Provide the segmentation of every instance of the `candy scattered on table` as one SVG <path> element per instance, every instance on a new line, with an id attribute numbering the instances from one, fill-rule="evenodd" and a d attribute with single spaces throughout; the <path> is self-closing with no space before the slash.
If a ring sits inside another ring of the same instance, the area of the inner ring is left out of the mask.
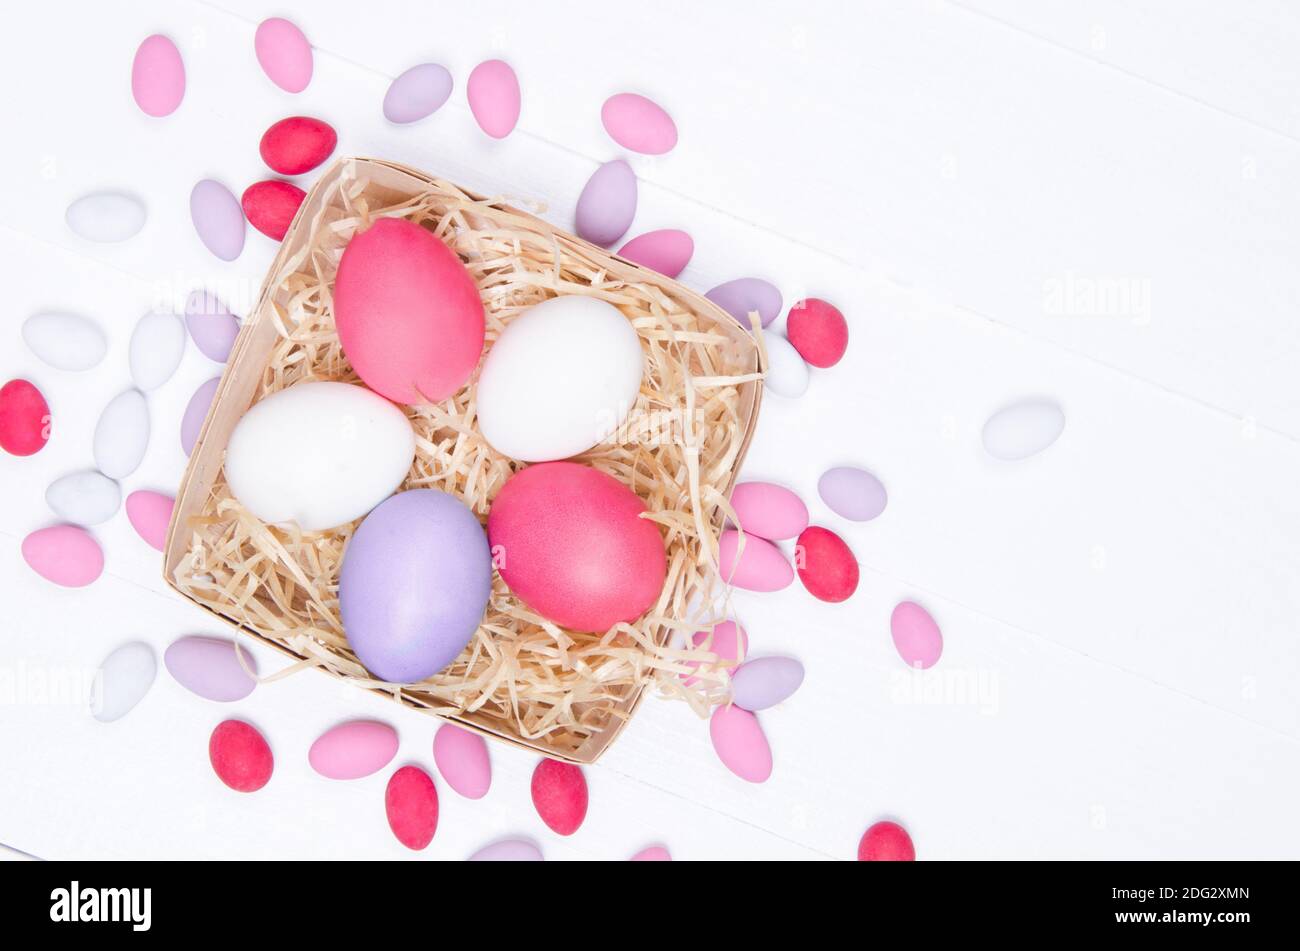
<path id="1" fill-rule="evenodd" d="M 677 128 L 669 114 L 656 103 L 644 96 L 633 93 L 619 93 L 607 99 L 601 109 L 602 124 L 612 139 L 622 147 L 644 154 L 657 155 L 666 153 L 674 148 L 678 140 Z"/>
<path id="2" fill-rule="evenodd" d="M 171 39 L 163 35 L 155 34 L 146 38 L 137 49 L 132 65 L 131 82 L 132 95 L 140 109 L 150 117 L 165 117 L 175 111 L 183 100 L 185 89 L 185 70 L 181 54 Z"/>
<path id="3" fill-rule="evenodd" d="M 1030 398 L 1011 404 L 991 416 L 983 426 L 982 439 L 986 451 L 994 458 L 1005 461 L 1019 461 L 1038 454 L 1053 444 L 1061 434 L 1065 426 L 1065 416 L 1060 406 L 1049 399 Z"/>
<path id="4" fill-rule="evenodd" d="M 360 518 L 393 493 L 406 476 L 415 455 L 415 435 L 408 420 L 398 407 L 362 386 L 330 381 L 306 382 L 274 392 L 253 405 L 236 424 L 228 441 L 225 456 L 225 473 L 231 493 L 251 512 L 269 525 L 295 521 L 305 531 L 322 531 Z M 322 470 L 332 474 L 329 480 L 320 478 Z"/>
<path id="5" fill-rule="evenodd" d="M 531 796 L 538 814 L 550 829 L 560 835 L 571 835 L 580 827 L 585 818 L 588 807 L 588 790 L 584 774 L 579 766 L 550 759 L 543 759 L 534 770 L 531 782 Z"/>
<path id="6" fill-rule="evenodd" d="M 719 285 L 707 292 L 705 296 L 730 314 L 747 330 L 751 327 L 749 312 L 759 313 L 762 327 L 766 327 L 778 317 L 782 309 L 783 300 L 780 291 L 769 282 L 758 278 L 747 277 L 735 279 Z"/>
<path id="7" fill-rule="evenodd" d="M 746 662 L 733 672 L 731 682 L 733 703 L 743 709 L 756 712 L 776 705 L 787 699 L 797 691 L 804 678 L 804 669 L 801 663 L 793 658 L 772 656 L 759 658 Z"/>
<path id="8" fill-rule="evenodd" d="M 240 330 L 239 321 L 215 295 L 205 290 L 199 289 L 190 293 L 187 298 L 185 310 L 185 323 L 198 350 L 211 360 L 224 363 L 227 359 Z"/>
<path id="9" fill-rule="evenodd" d="M 383 102 L 383 115 L 391 122 L 402 124 L 415 122 L 432 114 L 444 105 L 451 93 L 454 85 L 451 73 L 442 65 L 434 63 L 424 63 L 409 68 L 394 79 L 386 93 Z"/>
<path id="10" fill-rule="evenodd" d="M 398 768 L 390 778 L 385 791 L 385 811 L 389 825 L 398 841 L 409 849 L 418 851 L 428 846 L 436 832 L 439 815 L 439 805 L 436 787 L 428 773 L 413 764 Z"/>
<path id="11" fill-rule="evenodd" d="M 540 850 L 534 843 L 521 839 L 505 839 L 491 844 L 479 850 L 469 857 L 468 861 L 544 861 L 543 856 Z"/>
<path id="12" fill-rule="evenodd" d="M 675 229 L 663 229 L 645 233 L 631 239 L 618 249 L 618 255 L 640 265 L 656 271 L 670 278 L 677 278 L 688 264 L 694 252 L 694 241 L 687 232 Z"/>
<path id="13" fill-rule="evenodd" d="M 509 65 L 499 60 L 488 60 L 478 65 L 472 70 L 467 83 L 467 98 L 472 114 L 482 130 L 489 136 L 499 139 L 506 137 L 516 127 L 521 107 L 521 95 L 517 76 Z"/>
<path id="14" fill-rule="evenodd" d="M 859 565 L 847 544 L 833 531 L 812 525 L 799 536 L 796 546 L 796 564 L 799 577 L 807 590 L 820 600 L 834 603 L 844 601 L 854 593 L 859 581 Z"/>
<path id="15" fill-rule="evenodd" d="M 232 261 L 239 257 L 244 245 L 246 228 L 243 212 L 239 202 L 231 191 L 224 185 L 214 180 L 205 179 L 195 185 L 190 194 L 191 219 L 197 235 L 208 250 L 223 261 Z"/>
<path id="16" fill-rule="evenodd" d="M 449 786 L 460 795 L 469 799 L 481 799 L 488 791 L 491 784 L 491 762 L 486 744 L 482 736 L 451 723 L 445 723 L 438 729 L 433 741 L 433 755 L 438 770 Z"/>
<path id="17" fill-rule="evenodd" d="M 337 133 L 329 124 L 317 118 L 302 116 L 293 116 L 277 121 L 268 128 L 260 140 L 259 149 L 261 157 L 268 167 L 280 174 L 293 176 L 303 174 L 316 168 L 326 161 L 337 145 Z"/>
<path id="18" fill-rule="evenodd" d="M 181 421 L 180 436 L 182 448 L 187 456 L 191 454 L 200 434 L 204 422 L 220 382 L 220 377 L 215 377 L 199 385 L 188 402 Z"/>
<path id="19" fill-rule="evenodd" d="M 56 584 L 67 587 L 82 587 L 95 581 L 102 573 L 104 562 L 102 549 L 92 536 L 81 527 L 70 525 L 56 525 L 32 532 L 24 538 L 21 548 L 24 560 L 40 576 Z"/>
<path id="20" fill-rule="evenodd" d="M 386 398 L 403 404 L 442 400 L 461 388 L 478 365 L 484 344 L 485 320 L 478 287 L 456 254 L 428 230 L 404 219 L 384 218 L 350 240 L 339 263 L 334 290 L 334 313 L 339 340 L 348 359 L 365 384 Z M 404 279 L 394 282 L 391 275 L 401 273 Z"/>
<path id="21" fill-rule="evenodd" d="M 262 20 L 255 33 L 254 46 L 257 59 L 268 78 L 282 89 L 291 93 L 298 93 L 305 89 L 311 80 L 313 72 L 313 53 L 309 42 L 300 29 L 290 21 L 279 17 Z"/>
<path id="22" fill-rule="evenodd" d="M 138 319 L 129 342 L 128 359 L 132 379 L 137 389 L 144 392 L 155 389 L 170 379 L 178 367 L 183 355 L 186 336 L 186 329 L 181 319 L 171 313 L 151 312 Z"/>
<path id="23" fill-rule="evenodd" d="M 868 521 L 877 517 L 884 511 L 887 503 L 887 494 L 885 488 L 878 478 L 868 471 L 853 467 L 837 467 L 826 471 L 820 478 L 818 484 L 819 495 L 831 510 L 841 517 L 854 521 Z"/>
<path id="24" fill-rule="evenodd" d="M 372 774 L 384 768 L 396 755 L 399 743 L 396 731 L 388 724 L 371 720 L 357 720 L 338 725 L 325 732 L 309 747 L 308 760 L 314 771 L 327 778 L 341 780 L 358 779 Z"/>
<path id="25" fill-rule="evenodd" d="M 274 758 L 269 744 L 256 728 L 242 720 L 231 719 L 222 722 L 214 729 L 209 742 L 209 758 L 215 773 L 224 784 L 237 792 L 254 792 L 264 787 L 271 777 L 274 767 Z"/>
<path id="26" fill-rule="evenodd" d="M 152 648 L 144 642 L 131 642 L 114 649 L 101 664 L 91 690 L 89 708 L 95 719 L 106 723 L 118 720 L 135 708 L 148 692 L 156 676 L 156 661 Z"/>
<path id="27" fill-rule="evenodd" d="M 57 479 L 47 487 L 45 498 L 50 509 L 60 518 L 68 522 L 84 526 L 92 526 L 106 521 L 116 513 L 121 503 L 121 492 L 117 483 L 96 470 L 86 470 L 68 474 Z"/>
<path id="28" fill-rule="evenodd" d="M 171 675 L 182 687 L 203 698 L 216 702 L 233 702 L 244 699 L 252 693 L 257 684 L 244 665 L 256 672 L 256 665 L 252 656 L 232 640 L 203 636 L 186 636 L 175 641 L 164 651 L 164 664 Z"/>
<path id="29" fill-rule="evenodd" d="M 560 460 L 585 452 L 617 431 L 637 400 L 644 371 L 644 359 L 638 335 L 626 317 L 613 305 L 595 298 L 570 295 L 552 298 L 527 308 L 504 328 L 484 359 L 477 386 L 477 423 L 485 439 L 500 453 L 525 462 Z"/>
<path id="30" fill-rule="evenodd" d="M 742 533 L 733 528 L 723 532 L 720 538 L 719 566 L 722 579 L 735 587 L 753 591 L 766 592 L 782 590 L 793 581 L 794 571 L 784 554 L 770 542 L 757 536 L 745 534 L 743 552 L 739 552 Z"/>
<path id="31" fill-rule="evenodd" d="M 603 246 L 611 244 L 625 234 L 632 224 L 637 208 L 637 179 L 631 167 L 625 160 L 617 159 L 599 166 L 585 185 L 577 201 L 575 216 L 575 230 L 579 236 L 595 244 Z"/>
<path id="32" fill-rule="evenodd" d="M 687 661 L 686 664 L 693 669 L 703 666 L 706 671 L 722 669 L 725 664 L 729 670 L 734 671 L 739 663 L 744 660 L 748 649 L 748 640 L 745 630 L 734 621 L 728 620 L 719 623 L 712 628 L 712 639 L 709 643 L 710 631 L 698 631 L 692 637 L 692 642 L 695 647 L 702 648 L 708 643 L 707 649 L 719 657 L 718 664 L 702 664 L 698 661 Z M 683 685 L 690 686 L 698 682 L 699 678 L 692 675 L 683 675 Z"/>
<path id="33" fill-rule="evenodd" d="M 903 601 L 896 606 L 891 616 L 890 626 L 893 642 L 900 656 L 909 667 L 923 669 L 931 667 L 939 660 L 943 646 L 942 634 L 937 624 L 929 613 L 919 605 L 910 601 Z"/>
<path id="34" fill-rule="evenodd" d="M 868 828 L 859 841 L 857 857 L 859 861 L 915 861 L 915 850 L 909 834 L 899 824 L 889 821 L 880 821 Z"/>
<path id="35" fill-rule="evenodd" d="M 665 847 L 658 845 L 653 845 L 641 850 L 631 857 L 630 861 L 671 861 L 671 855 Z"/>
<path id="36" fill-rule="evenodd" d="M 160 552 L 165 550 L 166 534 L 174 506 L 174 497 L 157 492 L 148 490 L 137 490 L 128 495 L 126 502 L 126 512 L 131 525 L 145 542 Z"/>
<path id="37" fill-rule="evenodd" d="M 65 213 L 65 221 L 73 232 L 84 239 L 99 243 L 114 243 L 126 240 L 138 233 L 145 226 L 146 212 L 143 203 L 132 195 L 116 191 L 102 191 L 85 195 L 70 204 Z"/>
<path id="38" fill-rule="evenodd" d="M 248 221 L 256 230 L 276 241 L 282 240 L 306 195 L 305 191 L 289 182 L 278 180 L 265 180 L 253 184 L 246 189 L 241 198 L 241 206 Z"/>
<path id="39" fill-rule="evenodd" d="M 36 356 L 51 367 L 69 371 L 83 371 L 100 364 L 107 350 L 107 341 L 103 332 L 95 322 L 81 315 L 62 313 L 39 313 L 28 318 L 23 324 L 22 335 L 27 345 Z"/>
<path id="40" fill-rule="evenodd" d="M 764 384 L 767 389 L 779 396 L 790 398 L 797 398 L 806 392 L 810 382 L 810 376 L 807 364 L 788 341 L 777 333 L 772 332 L 764 334 L 764 340 L 768 361 Z"/>
<path id="41" fill-rule="evenodd" d="M 103 410 L 95 427 L 93 439 L 93 454 L 96 466 L 102 474 L 112 479 L 120 480 L 135 471 L 142 461 L 148 444 L 150 432 L 150 417 L 144 396 L 137 389 L 128 389 L 114 398 Z"/>
<path id="42" fill-rule="evenodd" d="M 487 605 L 492 585 L 492 556 L 480 522 L 460 499 L 436 489 L 419 489 L 400 492 L 378 505 L 358 526 L 346 548 L 339 577 L 339 610 L 346 638 L 362 664 L 377 678 L 397 683 L 419 682 L 443 669 L 455 659 L 475 635 Z"/>
<path id="43" fill-rule="evenodd" d="M 14 379 L 0 387 L 0 448 L 14 456 L 29 456 L 41 450 L 49 439 L 51 420 L 50 410 L 44 397 L 35 385 L 26 380 Z"/>
<path id="44" fill-rule="evenodd" d="M 794 539 L 807 527 L 809 519 L 807 507 L 795 493 L 786 487 L 767 482 L 752 481 L 740 483 L 734 487 L 730 500 L 738 521 L 738 527 L 749 534 L 770 540 Z"/>
<path id="45" fill-rule="evenodd" d="M 817 298 L 809 298 L 798 302 L 792 307 L 787 317 L 786 330 L 787 337 L 795 349 L 809 365 L 820 368 L 828 368 L 838 363 L 846 351 L 848 342 L 848 325 L 842 313 L 830 303 Z"/>
<path id="46" fill-rule="evenodd" d="M 725 766 L 738 777 L 752 783 L 763 783 L 770 777 L 773 765 L 770 747 L 758 721 L 754 714 L 737 706 L 724 704 L 716 708 L 710 720 L 710 735 L 716 753 Z"/>
<path id="47" fill-rule="evenodd" d="M 663 539 L 656 523 L 640 517 L 647 509 L 645 502 L 625 485 L 604 472 L 571 461 L 533 464 L 511 476 L 494 500 L 488 518 L 488 536 L 493 550 L 505 553 L 497 568 L 505 584 L 533 610 L 556 623 L 575 631 L 604 632 L 616 623 L 638 619 L 658 598 L 665 582 L 667 563 Z"/>

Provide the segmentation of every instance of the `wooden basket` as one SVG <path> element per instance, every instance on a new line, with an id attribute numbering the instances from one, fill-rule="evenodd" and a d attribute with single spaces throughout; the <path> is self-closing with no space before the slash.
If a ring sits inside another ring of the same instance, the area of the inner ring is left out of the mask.
<path id="1" fill-rule="evenodd" d="M 711 534 L 709 554 L 697 549 L 694 564 L 710 559 L 716 578 L 716 539 L 725 518 L 723 499 L 729 495 L 756 425 L 761 398 L 762 352 L 753 335 L 705 297 L 655 272 L 625 260 L 501 202 L 490 201 L 421 172 L 386 161 L 358 158 L 340 160 L 321 176 L 304 201 L 269 272 L 253 312 L 246 317 L 178 491 L 165 551 L 164 578 L 176 590 L 228 623 L 293 658 L 389 696 L 410 708 L 449 719 L 467 728 L 552 757 L 578 763 L 594 763 L 634 712 L 646 685 L 672 665 L 646 663 L 587 723 L 529 734 L 522 722 L 489 705 L 463 710 L 421 685 L 390 685 L 371 680 L 346 645 L 337 638 L 321 640 L 308 632 L 274 630 L 278 602 L 265 590 L 244 590 L 237 596 L 215 589 L 211 574 L 202 570 L 214 546 L 237 518 L 252 518 L 231 499 L 222 475 L 224 453 L 233 428 L 250 405 L 278 387 L 269 368 L 273 352 L 288 342 L 286 326 L 292 326 L 294 278 L 319 258 L 310 241 L 348 199 L 347 208 L 391 209 L 416 200 L 468 210 L 476 220 L 526 231 L 552 247 L 556 274 L 570 262 L 603 281 L 596 290 L 628 284 L 660 296 L 677 321 L 690 320 L 711 339 L 726 340 L 716 348 L 727 375 L 740 378 L 726 398 L 737 428 L 727 444 L 725 459 L 707 439 L 697 446 L 700 471 L 710 474 L 691 516 Z M 675 625 L 660 622 L 650 627 L 647 657 L 667 645 Z M 326 627 L 337 623 L 337 600 L 326 601 Z M 313 579 L 336 595 L 337 576 Z M 356 379 L 344 361 L 332 378 Z M 493 597 L 513 598 L 496 577 Z M 471 398 L 476 376 L 454 400 Z M 492 310 L 492 288 L 482 287 L 486 309 Z M 695 618 L 675 617 L 679 631 Z M 669 560 L 674 560 L 674 533 L 669 532 Z M 718 383 L 701 384 L 716 398 Z M 346 539 L 353 525 L 338 529 Z M 310 565 L 297 564 L 294 570 L 311 571 Z M 272 537 L 282 530 L 262 527 Z M 478 636 L 495 636 L 484 626 Z"/>

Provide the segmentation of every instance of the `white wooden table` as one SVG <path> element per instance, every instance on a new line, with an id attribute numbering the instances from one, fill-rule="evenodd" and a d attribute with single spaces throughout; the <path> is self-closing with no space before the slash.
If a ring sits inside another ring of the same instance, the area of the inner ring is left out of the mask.
<path id="1" fill-rule="evenodd" d="M 288 114 L 320 115 L 340 130 L 339 154 L 374 154 L 426 168 L 477 190 L 545 204 L 545 217 L 569 227 L 578 191 L 596 164 L 619 154 L 598 123 L 600 102 L 622 89 L 650 93 L 676 116 L 682 140 L 668 157 L 632 159 L 642 182 L 635 232 L 683 226 L 698 244 L 683 281 L 701 289 L 744 274 L 772 278 L 790 301 L 809 293 L 836 301 L 852 323 L 850 353 L 796 402 L 769 398 L 745 475 L 789 483 L 856 551 L 864 567 L 860 592 L 846 605 L 821 605 L 800 589 L 736 599 L 755 654 L 793 653 L 808 669 L 803 691 L 762 718 L 777 764 L 768 784 L 748 786 L 716 762 L 704 724 L 681 705 L 652 699 L 589 777 L 592 809 L 570 840 L 549 834 L 528 802 L 532 756 L 493 747 L 494 787 L 482 802 L 463 801 L 441 783 L 441 827 L 426 853 L 407 853 L 387 832 L 382 803 L 386 775 L 332 784 L 309 771 L 305 749 L 328 725 L 359 714 L 390 719 L 402 734 L 401 760 L 430 766 L 435 723 L 311 673 L 266 686 L 230 709 L 189 696 L 165 674 L 130 717 L 105 727 L 74 703 L 34 702 L 19 689 L 0 697 L 0 843 L 40 857 L 460 857 L 507 833 L 534 837 L 549 858 L 620 858 L 660 841 L 679 858 L 852 858 L 861 830 L 882 816 L 905 822 L 922 858 L 1300 856 L 1293 797 L 1300 782 L 1300 128 L 1300 7 L 1270 0 L 867 2 L 751 3 L 335 3 L 139 0 L 133 4 L 27 3 L 0 36 L 2 129 L 0 376 L 30 376 L 48 396 L 58 429 L 49 447 L 29 460 L 0 456 L 0 668 L 11 685 L 92 669 L 117 643 L 142 637 L 161 651 L 174 637 L 218 628 L 162 585 L 159 561 L 119 515 L 94 531 L 108 555 L 105 576 L 80 592 L 53 588 L 21 563 L 20 538 L 53 521 L 42 495 L 53 478 L 87 465 L 97 411 L 127 383 L 126 339 L 140 314 L 204 281 L 221 281 L 237 305 L 252 299 L 274 247 L 254 231 L 241 258 L 225 266 L 202 249 L 188 221 L 187 193 L 204 176 L 241 188 L 263 176 L 256 143 L 267 124 Z M 1022 465 L 993 464 L 978 445 L 983 419 L 1010 399 L 1041 393 L 1061 401 L 1069 423 L 1051 451 Z M 111 331 L 109 358 L 82 376 L 47 369 L 20 342 L 21 321 L 44 308 L 85 312 Z M 218 370 L 191 347 L 177 376 L 149 398 L 155 430 L 146 463 L 123 487 L 173 489 L 183 468 L 178 419 L 194 386 Z M 258 723 L 277 753 L 276 777 L 258 795 L 237 796 L 214 780 L 205 752 L 211 726 L 230 714 Z M 164 121 L 144 118 L 128 94 L 133 49 L 147 33 L 168 32 L 183 50 L 190 83 L 182 109 Z M 88 246 L 62 224 L 68 201 L 99 187 L 129 187 L 149 202 L 146 230 L 121 246 Z M 463 101 L 468 70 L 493 54 L 515 65 L 525 93 L 520 128 L 501 143 L 480 135 Z M 253 59 L 253 27 L 275 13 L 295 18 L 316 46 L 314 82 L 296 98 L 271 87 Z M 448 65 L 458 89 L 437 116 L 409 128 L 385 123 L 379 105 L 391 76 L 427 59 Z M 911 682 L 889 641 L 888 613 L 904 597 L 924 602 L 946 635 L 938 680 Z M 866 465 L 887 483 L 890 506 L 876 522 L 850 526 L 824 509 L 814 488 L 825 467 Z M 1089 293 L 1132 292 L 1097 305 Z M 263 671 L 283 662 L 259 649 Z"/>

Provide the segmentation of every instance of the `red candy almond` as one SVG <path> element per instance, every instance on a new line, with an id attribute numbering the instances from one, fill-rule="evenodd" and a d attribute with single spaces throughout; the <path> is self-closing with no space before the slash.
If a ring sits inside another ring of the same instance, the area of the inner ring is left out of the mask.
<path id="1" fill-rule="evenodd" d="M 268 128 L 260 142 L 260 154 L 267 165 L 276 172 L 285 175 L 298 175 L 314 169 L 323 163 L 333 151 L 337 143 L 337 134 L 330 125 L 316 118 L 296 116 L 278 121 Z"/>
<path id="2" fill-rule="evenodd" d="M 814 597 L 827 602 L 842 602 L 853 594 L 859 582 L 859 566 L 849 547 L 838 535 L 824 528 L 813 526 L 806 529 L 799 537 L 796 544 L 795 564 L 798 575 L 805 587 Z"/>
<path id="3" fill-rule="evenodd" d="M 39 390 L 27 380 L 15 379 L 0 387 L 0 446 L 9 453 L 18 456 L 32 455 L 44 447 L 49 437 L 50 414 L 48 404 Z"/>
<path id="4" fill-rule="evenodd" d="M 214 730 L 209 741 L 209 757 L 214 770 L 223 783 L 238 792 L 253 792 L 265 786 L 272 774 L 274 764 L 271 749 L 262 735 L 256 728 L 243 721 L 232 719 L 221 722 Z"/>
<path id="5" fill-rule="evenodd" d="M 588 804 L 588 790 L 582 770 L 577 766 L 549 759 L 545 759 L 537 765 L 531 781 L 531 795 L 538 814 L 549 828 L 561 835 L 570 835 L 580 827 L 586 815 Z"/>
<path id="6" fill-rule="evenodd" d="M 791 308 L 787 320 L 787 338 L 807 363 L 817 368 L 826 368 L 834 365 L 844 356 L 848 341 L 848 326 L 843 314 L 831 304 L 818 298 L 808 298 L 797 303 Z"/>
<path id="7" fill-rule="evenodd" d="M 915 849 L 909 835 L 903 827 L 891 821 L 882 821 L 876 823 L 866 830 L 858 845 L 858 861 L 915 861 Z"/>
<path id="8" fill-rule="evenodd" d="M 241 204 L 246 217 L 254 228 L 271 238 L 278 241 L 283 239 L 293 218 L 305 197 L 305 191 L 289 182 L 277 180 L 265 180 L 249 186 L 242 195 Z"/>
<path id="9" fill-rule="evenodd" d="M 399 842 L 413 850 L 421 850 L 431 842 L 436 831 L 439 813 L 439 803 L 435 785 L 428 773 L 416 766 L 407 765 L 397 770 L 389 780 L 385 794 L 385 807 L 389 825 Z"/>

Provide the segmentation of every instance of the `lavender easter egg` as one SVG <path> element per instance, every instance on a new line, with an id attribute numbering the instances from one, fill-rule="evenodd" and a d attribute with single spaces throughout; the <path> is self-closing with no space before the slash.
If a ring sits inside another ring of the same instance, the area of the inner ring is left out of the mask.
<path id="1" fill-rule="evenodd" d="M 195 445 L 220 382 L 220 377 L 215 377 L 198 386 L 188 402 L 182 418 L 180 433 L 182 448 L 187 456 L 191 454 Z"/>
<path id="2" fill-rule="evenodd" d="M 437 489 L 403 491 L 376 506 L 357 528 L 344 554 L 339 583 L 339 606 L 346 637 L 362 664 L 376 677 L 390 682 L 411 683 L 426 679 L 450 664 L 471 640 L 483 616 L 491 590 L 492 563 L 485 532 L 471 511 L 459 500 Z"/>
<path id="3" fill-rule="evenodd" d="M 597 245 L 609 245 L 626 233 L 634 218 L 637 205 L 637 184 L 634 172 L 626 161 L 619 159 L 601 165 L 591 176 L 578 199 L 575 218 L 576 231 L 579 236 Z"/>
<path id="4" fill-rule="evenodd" d="M 226 362 L 240 329 L 239 321 L 229 310 L 224 303 L 213 294 L 205 290 L 195 290 L 187 297 L 185 309 L 185 324 L 199 351 L 213 361 Z"/>
<path id="5" fill-rule="evenodd" d="M 842 517 L 855 521 L 867 521 L 875 518 L 883 512 L 887 503 L 887 491 L 878 478 L 868 471 L 853 467 L 837 467 L 826 471 L 818 481 L 818 493 L 830 509 Z"/>
<path id="6" fill-rule="evenodd" d="M 191 636 L 181 638 L 171 644 L 164 653 L 164 664 L 171 675 L 182 686 L 201 697 L 218 702 L 232 702 L 244 699 L 253 691 L 257 682 L 244 665 L 255 672 L 256 666 L 251 655 L 232 641 L 216 637 Z"/>
<path id="7" fill-rule="evenodd" d="M 206 248 L 223 261 L 231 261 L 238 258 L 243 249 L 245 238 L 245 218 L 239 201 L 225 185 L 212 179 L 205 179 L 195 185 L 190 196 L 190 212 L 195 231 Z"/>
<path id="8" fill-rule="evenodd" d="M 453 79 L 450 72 L 442 65 L 434 63 L 423 63 L 410 68 L 394 79 L 383 100 L 383 114 L 391 122 L 405 124 L 424 118 L 436 111 L 448 100 L 453 88 Z"/>
<path id="9" fill-rule="evenodd" d="M 794 658 L 772 656 L 759 658 L 743 663 L 732 675 L 732 694 L 735 705 L 745 710 L 756 711 L 766 709 L 783 701 L 796 692 L 804 677 L 804 667 Z"/>
<path id="10" fill-rule="evenodd" d="M 728 312 L 746 329 L 751 326 L 748 314 L 755 311 L 759 314 L 762 326 L 766 327 L 774 321 L 781 311 L 783 300 L 779 290 L 767 281 L 753 277 L 736 279 L 717 286 L 707 292 L 705 296 Z"/>
<path id="11" fill-rule="evenodd" d="M 479 850 L 469 857 L 468 861 L 544 861 L 544 856 L 534 843 L 522 839 L 507 839 L 490 844 Z"/>

